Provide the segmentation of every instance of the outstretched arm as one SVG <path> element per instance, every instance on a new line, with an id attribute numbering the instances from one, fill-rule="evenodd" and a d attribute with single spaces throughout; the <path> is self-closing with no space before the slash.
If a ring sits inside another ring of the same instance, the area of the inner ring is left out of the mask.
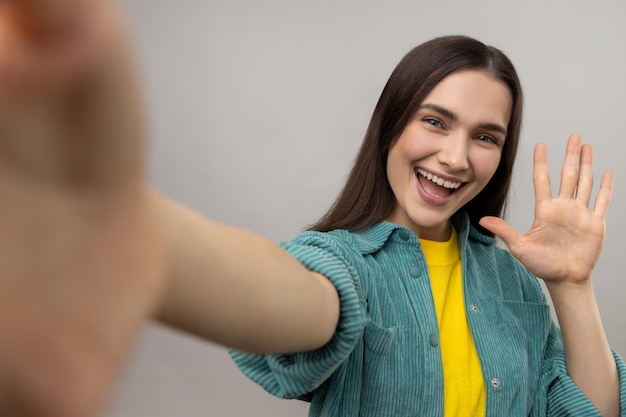
<path id="1" fill-rule="evenodd" d="M 558 197 L 552 197 L 546 147 L 542 142 L 536 146 L 534 154 L 535 218 L 530 230 L 522 236 L 501 219 L 487 216 L 481 220 L 480 224 L 500 237 L 507 245 L 514 256 L 535 275 L 544 280 L 553 301 L 563 336 L 568 374 L 604 416 L 620 415 L 619 387 L 617 369 L 604 331 L 592 285 L 591 276 L 601 251 L 605 235 L 605 217 L 611 197 L 613 186 L 613 175 L 607 172 L 603 175 L 593 208 L 589 208 L 593 183 L 593 158 L 591 145 L 581 145 L 581 136 L 574 134 L 569 138 L 561 174 L 561 183 Z"/>
<path id="2" fill-rule="evenodd" d="M 336 289 L 326 277 L 309 271 L 275 243 L 253 232 L 214 222 L 167 198 L 154 194 L 153 204 L 167 238 L 171 260 L 168 270 L 168 287 L 157 318 L 163 322 L 203 338 L 227 346 L 254 353 L 286 353 L 312 350 L 325 344 L 333 336 L 339 317 L 339 299 Z"/>

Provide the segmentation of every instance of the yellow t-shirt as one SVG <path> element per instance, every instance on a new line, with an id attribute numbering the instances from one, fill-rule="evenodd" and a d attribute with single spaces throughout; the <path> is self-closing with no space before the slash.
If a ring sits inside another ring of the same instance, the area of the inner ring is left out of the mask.
<path id="1" fill-rule="evenodd" d="M 484 417 L 486 412 L 486 391 L 481 366 L 467 319 L 463 294 L 462 267 L 456 232 L 453 230 L 450 240 L 446 242 L 439 242 L 420 239 L 428 267 L 440 333 L 440 341 L 444 379 L 444 417 L 461 416 Z"/>

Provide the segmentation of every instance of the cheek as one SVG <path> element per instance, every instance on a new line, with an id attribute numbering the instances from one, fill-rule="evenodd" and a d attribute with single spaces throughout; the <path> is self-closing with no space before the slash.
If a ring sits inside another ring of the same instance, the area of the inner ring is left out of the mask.
<path id="1" fill-rule="evenodd" d="M 399 166 L 400 162 L 397 156 L 390 154 L 387 160 L 387 165 L 386 172 L 387 180 L 394 194 L 396 193 L 398 187 L 402 177 Z"/>
<path id="2" fill-rule="evenodd" d="M 486 184 L 489 182 L 495 173 L 500 163 L 500 159 L 501 153 L 498 151 L 497 155 L 491 154 L 487 155 L 483 155 L 484 157 L 480 159 L 480 161 L 474 165 L 475 176 L 481 183 Z"/>
<path id="3" fill-rule="evenodd" d="M 386 171 L 388 179 L 395 178 L 398 176 L 403 167 L 406 167 L 407 163 L 406 154 L 406 150 L 401 147 L 397 142 L 390 150 L 388 154 L 386 167 Z"/>
<path id="4" fill-rule="evenodd" d="M 485 166 L 485 171 L 486 171 L 485 175 L 488 177 L 489 181 L 493 176 L 497 170 L 499 165 L 499 160 L 494 163 L 488 166 Z"/>

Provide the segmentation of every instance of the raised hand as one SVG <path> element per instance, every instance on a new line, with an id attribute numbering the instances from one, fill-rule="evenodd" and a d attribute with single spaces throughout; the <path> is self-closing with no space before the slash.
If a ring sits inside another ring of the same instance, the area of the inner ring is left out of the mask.
<path id="1" fill-rule="evenodd" d="M 0 415 L 14 417 L 93 416 L 102 405 L 142 323 L 152 313 L 164 288 L 165 254 L 161 238 L 150 211 L 144 183 L 143 151 L 144 127 L 131 50 L 120 16 L 112 0 L 3 0 L 0 5 Z"/>
<path id="2" fill-rule="evenodd" d="M 529 231 L 522 235 L 513 230 L 504 220 L 493 217 L 486 217 L 481 220 L 480 224 L 500 237 L 506 244 L 513 255 L 528 269 L 548 284 L 569 283 L 582 283 L 588 281 L 600 255 L 605 235 L 605 217 L 610 202 L 613 186 L 613 174 L 605 173 L 602 178 L 599 190 L 593 207 L 589 208 L 593 183 L 593 157 L 591 145 L 581 145 L 581 135 L 573 134 L 568 140 L 565 158 L 561 173 L 561 183 L 558 196 L 552 197 L 546 147 L 543 143 L 537 144 L 534 155 L 535 219 Z"/>

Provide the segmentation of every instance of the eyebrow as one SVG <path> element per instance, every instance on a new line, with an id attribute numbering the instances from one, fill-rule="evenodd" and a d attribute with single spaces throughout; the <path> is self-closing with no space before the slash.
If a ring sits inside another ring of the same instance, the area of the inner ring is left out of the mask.
<path id="1" fill-rule="evenodd" d="M 433 110 L 439 113 L 445 117 L 454 121 L 458 120 L 457 114 L 447 109 L 436 104 L 429 103 L 425 103 L 420 106 L 418 110 L 424 109 L 428 109 Z M 507 129 L 500 124 L 494 123 L 484 122 L 486 123 L 479 123 L 478 127 L 501 133 L 506 137 L 507 135 Z"/>

